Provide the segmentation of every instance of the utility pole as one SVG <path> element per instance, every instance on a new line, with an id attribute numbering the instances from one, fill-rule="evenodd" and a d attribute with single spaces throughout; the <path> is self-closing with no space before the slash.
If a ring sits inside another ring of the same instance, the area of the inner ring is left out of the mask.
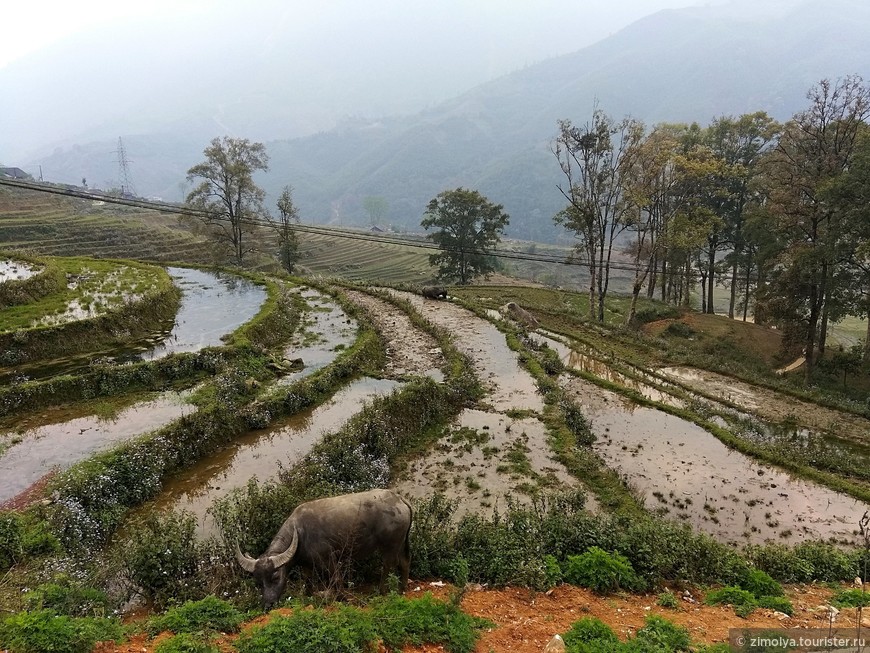
<path id="1" fill-rule="evenodd" d="M 125 196 L 136 197 L 136 192 L 133 183 L 129 165 L 130 161 L 127 158 L 124 146 L 120 136 L 118 142 L 117 154 L 119 182 L 121 187 L 121 197 L 127 197 Z"/>

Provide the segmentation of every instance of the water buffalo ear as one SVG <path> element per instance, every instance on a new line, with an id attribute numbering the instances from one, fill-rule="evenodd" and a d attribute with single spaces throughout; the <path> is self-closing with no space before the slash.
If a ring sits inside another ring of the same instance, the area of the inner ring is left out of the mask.
<path id="1" fill-rule="evenodd" d="M 294 556 L 298 545 L 298 534 L 294 526 L 292 542 L 284 552 L 280 554 L 272 556 L 269 558 L 276 570 L 290 562 Z"/>
<path id="2" fill-rule="evenodd" d="M 235 557 L 240 566 L 248 573 L 253 573 L 257 561 L 242 553 L 237 542 L 235 543 Z"/>

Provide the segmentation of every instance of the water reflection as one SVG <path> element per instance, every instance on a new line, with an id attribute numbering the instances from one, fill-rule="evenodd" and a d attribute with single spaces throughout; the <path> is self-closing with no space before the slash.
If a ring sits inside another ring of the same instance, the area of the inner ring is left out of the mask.
<path id="1" fill-rule="evenodd" d="M 236 488 L 245 486 L 252 477 L 265 481 L 276 476 L 281 466 L 287 467 L 303 457 L 325 433 L 336 430 L 358 411 L 372 398 L 388 394 L 400 386 L 396 381 L 363 378 L 352 383 L 322 405 L 295 415 L 266 429 L 253 431 L 235 440 L 229 447 L 201 461 L 168 482 L 158 497 L 137 512 L 137 516 L 172 509 L 182 509 L 193 513 L 197 519 L 197 532 L 201 538 L 214 533 L 214 524 L 206 513 L 216 499 L 223 497 Z"/>
<path id="2" fill-rule="evenodd" d="M 185 401 L 190 393 L 166 392 L 154 399 L 134 404 L 110 419 L 104 419 L 94 416 L 83 417 L 56 424 L 48 424 L 31 429 L 20 434 L 20 442 L 9 447 L 0 457 L 0 502 L 13 498 L 54 469 L 64 469 L 96 452 L 123 441 L 158 428 L 195 409 Z"/>

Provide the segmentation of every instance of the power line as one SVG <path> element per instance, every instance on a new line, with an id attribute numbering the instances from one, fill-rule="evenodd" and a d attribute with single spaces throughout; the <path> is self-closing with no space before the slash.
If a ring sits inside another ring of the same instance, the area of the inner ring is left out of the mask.
<path id="1" fill-rule="evenodd" d="M 0 179 L 0 185 L 76 198 L 115 204 L 176 215 L 180 214 L 196 217 L 214 219 L 214 215 L 206 211 L 179 204 L 152 201 L 136 198 L 131 199 L 113 196 L 93 191 L 87 191 L 73 187 L 40 184 L 15 180 Z M 431 250 L 443 251 L 439 245 L 415 239 L 364 233 L 324 226 L 297 224 L 291 225 L 291 229 L 299 232 L 330 237 Z M 567 257 L 551 254 L 525 253 L 496 248 L 487 252 L 488 256 L 503 259 L 602 269 L 606 266 L 613 270 L 636 272 L 635 266 L 627 263 L 613 262 L 603 265 L 596 262 L 590 266 L 588 259 L 572 256 Z M 274 228 L 277 224 L 270 220 L 254 218 L 241 220 L 245 224 L 262 227 Z M 454 252 L 475 253 L 476 250 L 457 248 L 451 248 Z M 691 277 L 700 278 L 700 274 L 693 272 Z M 680 274 L 685 275 L 684 269 Z"/>

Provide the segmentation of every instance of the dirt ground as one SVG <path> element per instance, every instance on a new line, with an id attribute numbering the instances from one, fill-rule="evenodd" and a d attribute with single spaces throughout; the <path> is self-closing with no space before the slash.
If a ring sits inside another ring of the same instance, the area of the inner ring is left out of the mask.
<path id="1" fill-rule="evenodd" d="M 795 615 L 790 617 L 765 609 L 758 609 L 746 619 L 738 617 L 730 606 L 708 606 L 703 604 L 701 593 L 695 590 L 687 594 L 674 590 L 680 598 L 678 609 L 670 609 L 657 606 L 657 595 L 628 595 L 603 597 L 573 586 L 563 585 L 544 593 L 518 588 L 490 589 L 473 586 L 463 595 L 461 606 L 466 613 L 488 619 L 495 626 L 484 629 L 476 648 L 476 653 L 529 652 L 542 651 L 554 634 L 567 632 L 574 622 L 586 616 L 596 617 L 606 623 L 623 639 L 631 637 L 642 626 L 647 615 L 660 615 L 687 629 L 694 643 L 714 643 L 728 640 L 729 629 L 756 628 L 828 628 L 827 604 L 833 592 L 829 588 L 812 585 L 787 587 L 786 591 L 795 608 Z M 152 653 L 159 642 L 166 638 L 166 633 L 152 640 L 142 635 L 120 645 L 110 643 L 102 644 L 96 649 L 97 653 Z M 416 583 L 412 582 L 407 597 L 418 596 L 427 591 L 446 601 L 453 589 L 438 583 Z M 853 628 L 858 625 L 855 609 L 842 609 L 833 623 L 834 627 Z M 425 645 L 421 647 L 406 647 L 402 653 L 435 653 L 445 650 L 440 645 Z M 248 623 L 245 628 L 265 623 L 275 614 L 287 613 L 287 610 L 278 610 Z M 219 645 L 222 651 L 231 651 L 232 636 L 222 636 Z M 864 616 L 864 627 L 870 627 L 870 618 Z"/>

